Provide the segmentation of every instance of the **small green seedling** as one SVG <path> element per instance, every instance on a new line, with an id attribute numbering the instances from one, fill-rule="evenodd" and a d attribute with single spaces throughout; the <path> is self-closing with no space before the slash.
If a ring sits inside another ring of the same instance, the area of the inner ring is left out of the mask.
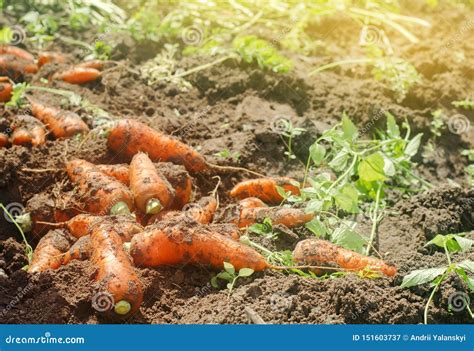
<path id="1" fill-rule="evenodd" d="M 240 153 L 238 152 L 231 152 L 230 150 L 226 149 L 225 149 L 218 152 L 213 155 L 226 159 L 231 159 L 235 162 L 238 161 L 240 157 Z"/>
<path id="2" fill-rule="evenodd" d="M 275 234 L 273 233 L 272 222 L 270 218 L 265 218 L 262 223 L 255 223 L 248 227 L 248 231 L 257 234 L 261 235 L 267 238 L 275 238 Z"/>
<path id="3" fill-rule="evenodd" d="M 288 157 L 288 161 L 289 160 L 297 159 L 292 150 L 292 145 L 294 138 L 302 134 L 306 129 L 298 127 L 294 127 L 291 121 L 286 119 L 282 119 L 277 122 L 282 125 L 277 126 L 282 129 L 281 135 L 286 138 L 286 141 L 284 140 L 287 150 L 283 153 Z"/>
<path id="4" fill-rule="evenodd" d="M 451 234 L 447 235 L 437 235 L 424 246 L 429 246 L 434 245 L 438 247 L 443 248 L 447 259 L 448 266 L 415 270 L 405 276 L 401 285 L 402 287 L 407 288 L 427 283 L 429 283 L 433 289 L 425 306 L 424 311 L 424 324 L 428 324 L 428 317 L 429 307 L 435 294 L 439 289 L 440 285 L 444 282 L 450 273 L 455 273 L 466 285 L 471 292 L 474 292 L 474 279 L 468 275 L 468 272 L 474 273 L 474 261 L 468 260 L 464 260 L 458 263 L 453 263 L 451 257 L 450 253 L 465 252 L 469 251 L 474 244 L 474 240 L 467 238 L 461 234 Z M 474 320 L 474 315 L 467 300 L 464 305 L 470 315 Z"/>
<path id="5" fill-rule="evenodd" d="M 228 295 L 229 299 L 232 292 L 236 282 L 238 278 L 249 277 L 254 273 L 254 270 L 249 268 L 241 268 L 237 275 L 234 267 L 231 263 L 224 262 L 224 271 L 219 273 L 211 279 L 211 285 L 215 288 L 219 288 L 218 279 L 224 280 L 228 282 L 226 286 L 229 291 Z"/>

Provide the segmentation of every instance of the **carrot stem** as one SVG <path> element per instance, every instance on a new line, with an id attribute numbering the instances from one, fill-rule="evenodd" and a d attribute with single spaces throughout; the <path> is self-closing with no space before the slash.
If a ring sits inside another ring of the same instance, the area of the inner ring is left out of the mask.
<path id="1" fill-rule="evenodd" d="M 131 214 L 130 210 L 128 206 L 125 202 L 121 201 L 119 202 L 118 202 L 111 208 L 110 213 L 112 215 L 129 215 Z"/>
<path id="2" fill-rule="evenodd" d="M 156 214 L 160 212 L 163 208 L 162 204 L 161 203 L 158 199 L 154 198 L 153 198 L 149 200 L 148 201 L 146 207 L 146 214 Z"/>
<path id="3" fill-rule="evenodd" d="M 115 312 L 120 315 L 126 315 L 131 309 L 131 304 L 125 300 L 122 300 L 115 304 L 114 309 Z"/>
<path id="4" fill-rule="evenodd" d="M 212 169 L 224 171 L 232 171 L 241 172 L 239 171 L 247 172 L 247 173 L 255 175 L 259 177 L 265 177 L 265 175 L 242 167 L 226 166 L 222 166 L 214 164 L 208 163 L 206 164 Z"/>

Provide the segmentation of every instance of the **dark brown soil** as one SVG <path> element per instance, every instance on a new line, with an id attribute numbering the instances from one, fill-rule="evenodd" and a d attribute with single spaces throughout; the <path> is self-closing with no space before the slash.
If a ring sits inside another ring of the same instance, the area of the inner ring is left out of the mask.
<path id="1" fill-rule="evenodd" d="M 406 41 L 394 39 L 394 50 L 414 64 L 423 76 L 423 82 L 398 103 L 383 83 L 374 81 L 364 67 L 344 67 L 310 77 L 306 74 L 310 68 L 359 52 L 357 31 L 348 20 L 325 21 L 313 29 L 316 37 L 341 46 L 332 45 L 309 63 L 296 57 L 296 70 L 286 75 L 264 73 L 256 68 L 229 61 L 189 77 L 194 87 L 185 92 L 170 83 L 150 88 L 133 69 L 120 65 L 108 67 L 100 82 L 81 87 L 55 82 L 52 86 L 75 91 L 110 113 L 111 118 L 135 118 L 163 131 L 177 136 L 203 153 L 210 162 L 244 167 L 270 175 L 284 175 L 301 178 L 304 168 L 297 160 L 289 162 L 284 154 L 285 146 L 271 127 L 281 115 L 309 131 L 295 141 L 295 154 L 304 159 L 309 146 L 317 135 L 338 121 L 344 110 L 367 135 L 384 124 L 383 111 L 391 111 L 401 122 L 406 116 L 415 132 L 424 132 L 428 137 L 432 111 L 443 107 L 447 117 L 461 113 L 474 123 L 474 112 L 454 109 L 450 101 L 465 99 L 474 89 L 473 73 L 474 47 L 472 28 L 465 34 L 461 29 L 473 15 L 473 10 L 439 9 L 433 13 L 425 7 L 422 17 L 428 18 L 435 26 L 416 34 L 422 38 L 421 43 L 408 45 Z M 171 267 L 138 270 L 144 285 L 145 299 L 139 312 L 125 323 L 249 323 L 244 310 L 248 306 L 269 323 L 422 323 L 423 309 L 431 290 L 426 286 L 409 289 L 399 288 L 403 276 L 414 269 L 433 267 L 445 264 L 445 256 L 436 250 L 425 248 L 424 243 L 438 233 L 472 232 L 474 228 L 474 190 L 468 187 L 464 172 L 466 158 L 459 153 L 474 146 L 474 127 L 466 132 L 457 135 L 447 130 L 437 139 L 436 152 L 429 158 L 418 157 L 420 174 L 436 185 L 435 189 L 408 199 L 398 199 L 380 224 L 377 246 L 384 258 L 397 265 L 399 272 L 393 279 L 363 279 L 353 275 L 323 280 L 306 278 L 274 272 L 260 273 L 240 281 L 229 298 L 226 291 L 213 289 L 209 282 L 216 272 L 205 267 Z M 20 236 L 15 227 L 0 217 L 0 323 L 114 323 L 95 313 L 91 306 L 93 268 L 86 262 L 75 262 L 56 270 L 30 276 L 22 269 L 27 263 Z M 60 200 L 60 191 L 71 190 L 64 169 L 64 162 L 77 157 L 100 163 L 119 163 L 123 161 L 108 152 L 104 138 L 95 137 L 84 140 L 49 140 L 46 145 L 37 148 L 15 147 L 0 149 L 0 203 L 40 208 L 42 203 Z M 449 312 L 448 301 L 454 292 L 467 290 L 454 275 L 443 286 L 430 308 L 429 319 L 431 323 L 472 323 L 467 311 Z M 246 173 L 220 174 L 222 182 L 218 191 L 222 207 L 230 202 L 227 193 L 235 182 L 245 177 Z M 194 180 L 197 198 L 215 188 L 217 179 L 197 175 Z M 238 160 L 224 160 L 214 155 L 225 148 L 241 155 Z M 45 102 L 57 105 L 63 104 L 56 97 L 42 93 L 34 96 Z M 190 67 L 200 60 L 185 59 L 184 64 Z M 9 122 L 14 114 L 0 107 Z M 39 85 L 39 76 L 49 73 L 43 70 L 34 79 Z M 448 178 L 462 187 L 445 184 Z M 86 111 L 77 108 L 77 113 L 86 118 Z M 34 246 L 37 239 L 28 238 Z M 4 131 L 8 123 L 0 125 Z M 466 258 L 474 259 L 471 252 Z"/>

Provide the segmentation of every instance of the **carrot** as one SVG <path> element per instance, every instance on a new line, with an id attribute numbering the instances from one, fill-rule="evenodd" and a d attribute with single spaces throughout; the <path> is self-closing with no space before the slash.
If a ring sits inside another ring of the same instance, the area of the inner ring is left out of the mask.
<path id="1" fill-rule="evenodd" d="M 256 197 L 267 203 L 277 204 L 284 200 L 277 190 L 277 186 L 282 187 L 285 192 L 290 192 L 295 195 L 299 195 L 299 188 L 293 184 L 295 181 L 287 177 L 279 177 L 275 178 L 263 178 L 248 180 L 238 183 L 230 192 L 230 196 L 242 199 L 250 197 Z"/>
<path id="2" fill-rule="evenodd" d="M 127 187 L 113 178 L 106 175 L 101 172 L 92 164 L 84 160 L 76 159 L 67 163 L 66 167 L 68 175 L 71 181 L 77 185 L 78 193 L 84 202 L 84 207 L 87 212 L 95 214 L 108 214 L 114 206 L 126 205 L 131 211 L 134 206 L 133 195 Z"/>
<path id="3" fill-rule="evenodd" d="M 173 202 L 169 207 L 177 210 L 182 209 L 185 204 L 189 203 L 192 195 L 192 180 L 186 170 L 183 166 L 167 162 L 160 162 L 155 164 L 156 169 L 167 179 L 171 186 L 175 191 L 175 196 Z M 96 165 L 102 172 L 117 179 L 122 183 L 128 186 L 129 184 L 129 166 L 125 164 L 105 165 Z"/>
<path id="4" fill-rule="evenodd" d="M 21 77 L 26 74 L 32 74 L 37 73 L 38 67 L 35 63 L 31 63 L 27 61 L 19 59 L 17 57 L 9 55 L 0 55 L 0 75 L 5 75 L 15 80 Z"/>
<path id="5" fill-rule="evenodd" d="M 38 58 L 38 66 L 41 67 L 46 64 L 51 63 L 64 63 L 66 62 L 66 58 L 63 54 L 55 52 L 40 52 Z"/>
<path id="6" fill-rule="evenodd" d="M 91 82 L 96 80 L 101 77 L 101 72 L 98 70 L 93 68 L 79 67 L 73 67 L 66 71 L 58 72 L 53 75 L 53 80 L 62 80 L 71 84 L 83 84 Z"/>
<path id="7" fill-rule="evenodd" d="M 258 198 L 254 197 L 247 197 L 249 198 L 245 198 L 239 201 L 239 206 L 241 206 L 243 208 L 255 208 L 268 207 L 263 201 Z"/>
<path id="8" fill-rule="evenodd" d="M 158 222 L 174 220 L 175 219 L 179 219 L 183 217 L 184 213 L 179 211 L 171 210 L 164 210 L 150 217 L 147 222 L 147 226 L 151 225 Z"/>
<path id="9" fill-rule="evenodd" d="M 0 148 L 8 146 L 9 140 L 7 135 L 3 133 L 0 132 Z"/>
<path id="10" fill-rule="evenodd" d="M 94 267 L 96 267 L 95 280 L 98 283 L 100 291 L 106 291 L 112 295 L 115 303 L 114 308 L 115 313 L 122 316 L 127 316 L 133 314 L 139 307 L 143 299 L 142 285 L 133 267 L 127 254 L 124 250 L 122 243 L 122 239 L 115 229 L 108 224 L 103 224 L 96 227 L 93 231 L 91 235 L 92 252 L 91 261 Z"/>
<path id="11" fill-rule="evenodd" d="M 92 245 L 90 235 L 86 235 L 79 238 L 70 248 L 64 255 L 62 259 L 62 265 L 67 265 L 73 260 L 86 260 L 90 258 L 92 251 Z"/>
<path id="12" fill-rule="evenodd" d="M 75 67 L 90 68 L 92 68 L 98 70 L 102 70 L 104 65 L 104 62 L 100 60 L 89 60 L 91 61 L 86 61 L 75 65 Z"/>
<path id="13" fill-rule="evenodd" d="M 129 166 L 126 164 L 114 164 L 110 165 L 106 164 L 97 164 L 96 167 L 102 172 L 107 175 L 115 178 L 123 184 L 127 186 L 129 186 L 130 181 L 129 176 Z"/>
<path id="14" fill-rule="evenodd" d="M 203 224 L 211 223 L 215 212 L 217 208 L 217 202 L 215 198 L 211 196 L 201 198 L 198 202 L 186 205 L 183 209 L 186 215 L 187 215 L 197 222 Z"/>
<path id="15" fill-rule="evenodd" d="M 296 263 L 297 262 L 314 265 L 325 264 L 335 264 L 342 268 L 350 270 L 361 271 L 368 268 L 368 269 L 381 272 L 388 276 L 394 276 L 396 273 L 396 267 L 388 265 L 382 260 L 375 258 L 366 256 L 361 254 L 338 246 L 324 240 L 316 239 L 306 239 L 297 244 L 293 252 L 293 257 Z"/>
<path id="16" fill-rule="evenodd" d="M 116 153 L 129 158 L 141 151 L 146 152 L 152 161 L 170 161 L 174 163 L 184 165 L 188 171 L 196 173 L 205 171 L 208 167 L 204 158 L 196 151 L 189 146 L 183 143 L 177 139 L 155 130 L 140 122 L 128 119 L 124 119 L 119 121 L 112 129 L 108 137 L 108 148 Z"/>
<path id="17" fill-rule="evenodd" d="M 168 181 L 156 169 L 153 163 L 145 153 L 137 153 L 133 158 L 130 165 L 130 189 L 132 190 L 137 208 L 141 211 L 148 214 L 155 214 L 162 210 L 170 206 L 174 198 L 174 191 Z"/>
<path id="18" fill-rule="evenodd" d="M 30 100 L 33 115 L 47 126 L 51 131 L 55 138 L 71 137 L 77 134 L 89 132 L 87 124 L 75 113 L 62 111 L 54 107 L 49 107 L 35 101 Z"/>
<path id="19" fill-rule="evenodd" d="M 46 132 L 42 123 L 35 118 L 31 116 L 25 115 L 16 115 L 14 123 L 12 137 L 12 144 L 17 145 L 29 145 L 36 146 L 44 144 L 46 139 Z"/>
<path id="20" fill-rule="evenodd" d="M 11 55 L 23 60 L 34 62 L 34 56 L 25 50 L 14 46 L 6 45 L 0 45 L 0 55 Z"/>
<path id="21" fill-rule="evenodd" d="M 0 102 L 7 102 L 10 100 L 12 95 L 13 87 L 8 77 L 0 77 Z"/>
<path id="22" fill-rule="evenodd" d="M 56 269 L 61 266 L 63 254 L 68 250 L 72 242 L 71 238 L 67 235 L 65 231 L 58 229 L 48 232 L 39 242 L 34 251 L 32 260 L 27 271 L 30 273 L 42 272 L 49 268 Z"/>
<path id="23" fill-rule="evenodd" d="M 220 223 L 216 224 L 209 224 L 208 226 L 209 230 L 217 232 L 222 235 L 232 238 L 234 240 L 239 241 L 241 234 L 240 230 L 239 229 L 236 225 L 228 223 Z"/>
<path id="24" fill-rule="evenodd" d="M 136 265 L 150 267 L 165 265 L 173 265 L 190 263 L 211 265 L 216 268 L 223 268 L 223 262 L 230 262 L 238 270 L 245 267 L 260 271 L 270 267 L 262 255 L 253 249 L 229 237 L 220 234 L 218 229 L 214 226 L 211 231 L 208 227 L 201 225 L 195 225 L 191 222 L 183 221 L 176 225 L 163 228 L 159 226 L 153 227 L 149 230 L 134 236 L 131 242 L 130 253 Z"/>
<path id="25" fill-rule="evenodd" d="M 314 216 L 313 214 L 306 214 L 302 209 L 272 207 L 274 208 L 242 208 L 240 211 L 240 218 L 235 218 L 230 221 L 242 228 L 253 224 L 263 222 L 264 218 L 269 218 L 272 222 L 272 224 L 282 224 L 289 228 L 300 226 L 312 220 Z"/>

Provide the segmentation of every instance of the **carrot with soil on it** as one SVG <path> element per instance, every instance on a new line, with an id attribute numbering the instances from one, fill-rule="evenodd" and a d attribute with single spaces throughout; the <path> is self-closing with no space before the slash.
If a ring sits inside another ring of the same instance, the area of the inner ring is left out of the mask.
<path id="1" fill-rule="evenodd" d="M 336 265 L 347 270 L 362 271 L 366 269 L 373 271 L 381 272 L 388 276 L 394 276 L 396 273 L 396 267 L 388 265 L 387 263 L 380 259 L 371 257 L 343 248 L 324 240 L 318 239 L 306 239 L 297 244 L 293 252 L 293 257 L 296 262 L 313 265 L 327 264 Z"/>
<path id="2" fill-rule="evenodd" d="M 289 228 L 292 228 L 300 226 L 310 221 L 314 218 L 314 214 L 305 213 L 303 209 L 289 208 L 272 207 L 270 208 L 241 208 L 239 217 L 232 220 L 230 220 L 241 228 L 257 223 L 261 223 L 265 218 L 269 218 L 274 225 L 281 224 Z"/>
<path id="3" fill-rule="evenodd" d="M 271 267 L 262 255 L 253 249 L 227 236 L 220 234 L 217 226 L 207 227 L 203 225 L 195 225 L 189 222 L 183 221 L 178 224 L 163 228 L 159 226 L 155 227 L 134 236 L 131 241 L 130 252 L 135 264 L 139 266 L 154 267 L 164 265 L 173 265 L 190 263 L 211 265 L 216 268 L 223 268 L 223 262 L 229 262 L 238 270 L 245 267 L 260 271 Z"/>
<path id="4" fill-rule="evenodd" d="M 174 197 L 174 191 L 168 181 L 156 169 L 154 164 L 146 154 L 140 152 L 134 156 L 130 164 L 130 188 L 133 194 L 137 208 L 142 212 L 149 214 L 155 214 L 168 207 L 172 204 Z"/>
<path id="5" fill-rule="evenodd" d="M 142 285 L 123 246 L 121 237 L 113 227 L 107 223 L 95 227 L 91 235 L 92 254 L 91 259 L 92 265 L 96 267 L 95 280 L 98 283 L 100 292 L 106 292 L 111 294 L 115 303 L 114 310 L 117 315 L 126 316 L 133 314 L 139 308 L 143 298 Z"/>
<path id="6" fill-rule="evenodd" d="M 3 133 L 0 132 L 0 148 L 8 146 L 9 142 L 9 139 L 7 135 Z"/>
<path id="7" fill-rule="evenodd" d="M 75 113 L 67 111 L 62 111 L 54 107 L 50 107 L 42 104 L 31 99 L 29 99 L 33 115 L 47 126 L 51 131 L 55 138 L 70 137 L 75 136 L 73 135 L 89 132 L 89 128 L 85 122 Z"/>
<path id="8" fill-rule="evenodd" d="M 258 198 L 254 197 L 250 197 L 240 200 L 238 204 L 242 207 L 240 208 L 262 208 L 269 207 L 263 201 Z"/>
<path id="9" fill-rule="evenodd" d="M 78 260 L 82 261 L 90 258 L 92 251 L 92 243 L 90 238 L 90 234 L 79 238 L 70 248 L 64 255 L 62 259 L 62 265 L 67 265 L 73 260 Z"/>
<path id="10" fill-rule="evenodd" d="M 217 208 L 217 200 L 212 196 L 207 196 L 202 198 L 198 201 L 194 203 L 189 204 L 183 209 L 185 214 L 189 216 L 197 222 L 201 224 L 206 224 L 211 223 L 215 212 Z"/>
<path id="11" fill-rule="evenodd" d="M 175 192 L 173 203 L 169 207 L 172 209 L 179 210 L 190 201 L 192 194 L 192 180 L 186 170 L 183 166 L 167 162 L 160 162 L 155 164 L 156 169 L 166 178 Z M 128 186 L 130 182 L 129 175 L 129 166 L 126 164 L 115 164 L 111 165 L 101 164 L 102 165 L 95 165 L 104 173 L 115 178 L 124 184 Z"/>
<path id="12" fill-rule="evenodd" d="M 13 87 L 8 77 L 0 77 L 0 102 L 6 102 L 10 101 L 12 95 Z"/>
<path id="13" fill-rule="evenodd" d="M 14 80 L 20 78 L 26 74 L 35 74 L 38 70 L 38 66 L 34 63 L 19 59 L 17 57 L 9 55 L 0 55 L 0 75 L 4 76 L 8 76 Z"/>
<path id="14" fill-rule="evenodd" d="M 101 72 L 95 68 L 79 67 L 74 67 L 64 71 L 58 72 L 53 75 L 52 80 L 62 80 L 68 83 L 73 84 L 83 84 L 91 82 L 96 80 L 101 77 Z"/>
<path id="15" fill-rule="evenodd" d="M 46 141 L 46 132 L 43 124 L 33 117 L 25 115 L 18 115 L 15 119 L 15 127 L 11 137 L 11 141 L 13 145 L 36 146 L 43 145 Z"/>
<path id="16" fill-rule="evenodd" d="M 298 186 L 294 185 L 296 181 L 288 177 L 282 177 L 270 178 L 262 178 L 243 181 L 235 185 L 230 192 L 230 196 L 240 199 L 251 197 L 255 197 L 258 198 L 266 203 L 277 204 L 285 199 L 278 193 L 277 187 L 281 187 L 286 192 L 290 192 L 294 195 L 299 195 L 300 193 Z"/>
<path id="17" fill-rule="evenodd" d="M 66 58 L 63 54 L 56 52 L 40 52 L 38 58 L 38 66 L 41 67 L 46 64 L 51 63 L 64 63 L 66 62 Z"/>
<path id="18" fill-rule="evenodd" d="M 23 60 L 34 62 L 34 56 L 27 51 L 18 47 L 14 46 L 6 45 L 0 45 L 0 55 L 11 55 Z"/>
<path id="19" fill-rule="evenodd" d="M 65 231 L 60 229 L 56 229 L 48 232 L 39 242 L 33 253 L 33 257 L 28 269 L 28 273 L 33 273 L 42 272 L 48 269 L 56 269 L 60 267 L 62 263 L 63 254 L 69 249 L 73 241 Z"/>
<path id="20" fill-rule="evenodd" d="M 138 121 L 129 119 L 124 119 L 119 121 L 111 130 L 108 137 L 108 148 L 114 152 L 123 156 L 130 158 L 139 152 L 146 152 L 152 161 L 169 161 L 175 163 L 184 165 L 188 171 L 196 173 L 207 171 L 208 167 L 204 158 L 194 149 L 175 138 L 158 131 Z"/>
<path id="21" fill-rule="evenodd" d="M 81 159 L 77 159 L 68 162 L 66 166 L 68 175 L 71 181 L 77 185 L 78 193 L 83 201 L 83 205 L 85 210 L 90 213 L 103 215 L 108 214 L 113 210 L 114 214 L 119 214 L 115 212 L 121 208 L 125 212 L 133 210 L 134 206 L 133 194 L 127 187 L 115 179 L 104 174 L 91 163 Z"/>

